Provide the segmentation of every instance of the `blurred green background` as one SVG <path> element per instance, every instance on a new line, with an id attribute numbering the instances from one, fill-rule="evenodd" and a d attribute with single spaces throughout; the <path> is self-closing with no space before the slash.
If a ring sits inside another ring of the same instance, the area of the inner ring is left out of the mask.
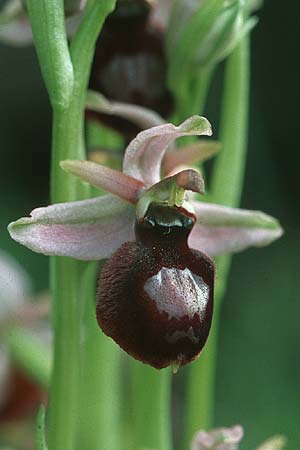
<path id="1" fill-rule="evenodd" d="M 234 257 L 228 290 L 222 311 L 217 377 L 216 408 L 216 425 L 229 426 L 238 422 L 245 427 L 245 437 L 241 449 L 250 450 L 269 436 L 280 433 L 288 436 L 290 450 L 300 450 L 300 428 L 298 424 L 300 413 L 300 366 L 299 355 L 300 329 L 299 325 L 300 307 L 299 297 L 300 285 L 299 257 L 300 253 L 299 162 L 298 140 L 299 120 L 298 110 L 300 69 L 298 45 L 300 41 L 299 15 L 300 5 L 296 0 L 284 4 L 278 0 L 267 0 L 258 14 L 260 21 L 252 35 L 252 73 L 249 151 L 242 207 L 262 210 L 279 218 L 285 230 L 285 236 L 267 248 L 249 250 Z M 48 281 L 48 258 L 31 252 L 9 239 L 6 227 L 10 221 L 28 214 L 34 207 L 48 204 L 49 154 L 51 127 L 51 116 L 46 93 L 40 75 L 34 50 L 11 48 L 0 45 L 0 134 L 1 152 L 0 175 L 1 184 L 0 195 L 0 247 L 16 257 L 32 276 L 36 291 L 46 288 Z M 222 66 L 214 79 L 206 114 L 217 130 L 217 111 L 222 71 Z"/>

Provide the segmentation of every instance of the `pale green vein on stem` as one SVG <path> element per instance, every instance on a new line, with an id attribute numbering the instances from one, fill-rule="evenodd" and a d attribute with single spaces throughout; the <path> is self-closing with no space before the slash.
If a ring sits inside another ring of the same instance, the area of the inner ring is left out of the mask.
<path id="1" fill-rule="evenodd" d="M 222 106 L 220 140 L 222 144 L 222 150 L 216 161 L 213 173 L 211 187 L 211 202 L 232 206 L 238 206 L 242 191 L 247 144 L 248 108 L 249 86 L 249 39 L 247 35 L 239 44 L 228 59 L 226 66 L 224 92 Z M 227 255 L 217 258 L 217 275 L 215 301 L 214 321 L 208 343 L 202 358 L 195 362 L 190 369 L 188 382 L 187 407 L 184 448 L 187 448 L 195 432 L 201 428 L 210 428 L 213 422 L 214 408 L 214 393 L 219 315 L 221 302 L 226 289 L 226 282 L 230 266 L 231 256 Z"/>
<path id="2" fill-rule="evenodd" d="M 171 450 L 172 446 L 171 441 L 171 419 L 170 415 L 171 387 L 171 378 L 172 376 L 170 368 L 158 371 L 148 366 L 133 360 L 130 361 L 131 371 L 131 382 L 132 397 L 131 406 L 132 408 L 133 442 L 129 450 L 153 449 L 158 450 Z"/>

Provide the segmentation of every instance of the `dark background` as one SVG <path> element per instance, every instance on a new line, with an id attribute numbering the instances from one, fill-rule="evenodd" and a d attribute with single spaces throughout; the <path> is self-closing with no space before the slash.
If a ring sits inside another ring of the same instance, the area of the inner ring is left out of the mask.
<path id="1" fill-rule="evenodd" d="M 299 258 L 300 254 L 299 163 L 298 133 L 299 127 L 299 85 L 300 75 L 299 54 L 300 30 L 299 23 L 300 3 L 295 1 L 284 3 L 278 0 L 267 0 L 259 13 L 260 21 L 252 35 L 252 79 L 249 152 L 242 207 L 262 210 L 279 218 L 285 230 L 285 236 L 265 249 L 252 249 L 234 257 L 228 290 L 222 312 L 217 377 L 216 426 L 227 426 L 239 423 L 243 425 L 246 433 L 242 449 L 250 450 L 269 436 L 280 433 L 288 436 L 290 450 L 300 450 L 300 429 L 298 425 L 300 408 L 299 316 L 300 312 L 299 294 L 300 288 Z M 48 204 L 49 160 L 51 117 L 47 96 L 40 75 L 34 50 L 10 48 L 0 45 L 0 146 L 1 150 L 0 177 L 0 247 L 15 256 L 33 277 L 36 291 L 46 288 L 48 281 L 48 258 L 31 252 L 10 239 L 5 228 L 9 222 L 29 213 L 34 207 Z M 220 77 L 216 76 L 207 110 L 208 118 L 214 117 L 215 96 Z"/>

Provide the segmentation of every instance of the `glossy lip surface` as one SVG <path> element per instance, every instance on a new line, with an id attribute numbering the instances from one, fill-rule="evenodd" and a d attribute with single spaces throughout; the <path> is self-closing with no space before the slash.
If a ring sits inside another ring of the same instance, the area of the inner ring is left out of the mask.
<path id="1" fill-rule="evenodd" d="M 196 313 L 202 320 L 204 317 L 209 296 L 209 286 L 203 281 L 202 277 L 194 274 L 187 268 L 181 270 L 177 268 L 169 268 L 163 267 L 160 271 L 147 280 L 144 286 L 144 289 L 150 298 L 155 302 L 159 312 L 166 312 L 169 319 L 174 318 L 178 319 L 186 314 L 191 320 Z"/>

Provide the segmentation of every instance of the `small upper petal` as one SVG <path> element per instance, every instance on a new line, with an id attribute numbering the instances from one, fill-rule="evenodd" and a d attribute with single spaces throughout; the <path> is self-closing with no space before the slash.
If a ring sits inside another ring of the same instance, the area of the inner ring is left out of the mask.
<path id="1" fill-rule="evenodd" d="M 23 218 L 11 223 L 8 228 L 10 234 L 13 239 L 34 251 L 48 255 L 67 256 L 84 260 L 97 260 L 108 257 L 121 245 L 126 241 L 134 239 L 133 224 L 135 213 L 134 207 L 111 195 L 108 195 L 92 199 L 52 205 L 44 208 L 37 208 L 31 212 L 31 217 Z"/>
<path id="2" fill-rule="evenodd" d="M 161 165 L 162 160 L 169 145 L 177 138 L 181 136 L 194 135 L 212 135 L 210 123 L 205 118 L 197 116 L 193 116 L 178 126 L 170 124 L 161 125 L 141 132 L 131 141 L 126 150 L 123 165 L 124 173 L 144 182 L 148 188 L 160 180 Z"/>
<path id="3" fill-rule="evenodd" d="M 277 220 L 268 215 L 258 211 L 251 211 L 194 201 L 193 204 L 197 217 L 197 221 L 190 235 L 189 243 L 192 248 L 198 249 L 212 256 L 228 253 L 238 252 L 252 246 L 262 246 L 267 245 L 281 236 L 283 232 Z"/>
<path id="4" fill-rule="evenodd" d="M 103 189 L 113 194 L 117 195 L 121 198 L 129 202 L 134 203 L 137 201 L 138 193 L 144 188 L 144 184 L 139 180 L 137 180 L 121 172 L 91 161 L 69 160 L 65 160 L 60 163 L 61 167 L 66 171 L 82 179 L 97 188 Z"/>
<path id="5" fill-rule="evenodd" d="M 200 163 L 212 157 L 217 154 L 221 147 L 221 144 L 217 141 L 211 141 L 206 140 L 199 142 L 195 143 L 188 146 L 181 147 L 173 151 L 169 151 L 165 154 L 163 162 L 164 173 L 168 174 L 173 171 L 179 166 L 188 166 Z"/>

